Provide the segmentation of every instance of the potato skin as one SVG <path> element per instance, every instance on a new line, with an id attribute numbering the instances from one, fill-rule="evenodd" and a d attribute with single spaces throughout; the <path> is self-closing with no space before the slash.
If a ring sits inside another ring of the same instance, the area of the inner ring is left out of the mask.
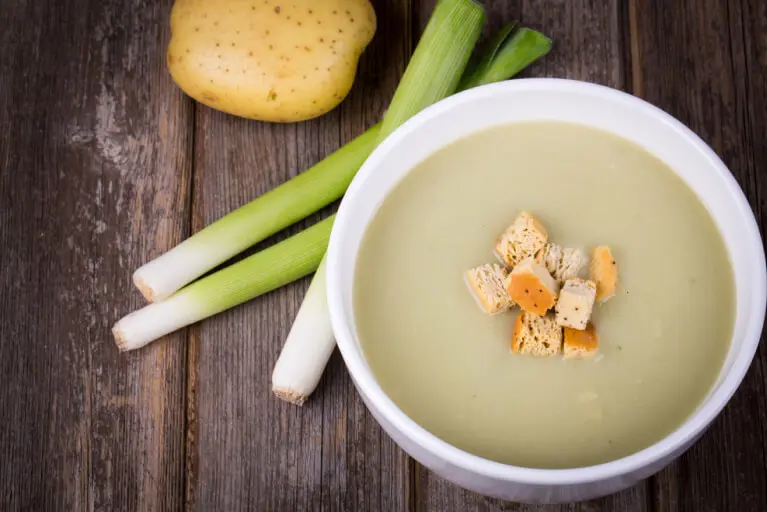
<path id="1" fill-rule="evenodd" d="M 290 122 L 305 120 L 324 114 L 339 104 L 348 93 L 354 80 L 359 57 L 372 38 L 376 28 L 375 12 L 368 0 L 221 0 L 213 3 L 208 0 L 176 0 L 172 10 L 170 26 L 172 35 L 167 54 L 168 67 L 174 80 L 184 92 L 196 100 L 213 108 L 238 116 L 265 121 Z"/>

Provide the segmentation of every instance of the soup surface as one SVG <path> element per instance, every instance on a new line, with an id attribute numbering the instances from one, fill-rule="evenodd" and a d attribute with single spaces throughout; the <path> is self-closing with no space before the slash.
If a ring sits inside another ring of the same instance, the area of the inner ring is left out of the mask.
<path id="1" fill-rule="evenodd" d="M 430 156 L 397 185 L 376 214 L 365 235 L 356 268 L 354 293 L 356 326 L 366 360 L 384 391 L 410 418 L 440 438 L 471 453 L 505 463 L 535 468 L 567 468 L 601 463 L 625 456 L 655 443 L 679 426 L 700 404 L 715 381 L 727 353 L 734 320 L 734 283 L 726 249 L 711 217 L 692 191 L 663 162 L 627 140 L 584 126 L 551 122 L 530 122 L 494 128 L 459 141 Z M 595 307 L 593 318 L 600 338 L 599 354 L 590 361 L 512 355 L 509 350 L 516 310 L 490 317 L 479 309 L 462 279 L 466 269 L 495 260 L 491 252 L 496 238 L 522 209 L 534 213 L 548 229 L 549 240 L 570 248 L 609 244 L 620 268 L 619 285 L 615 298 Z"/>

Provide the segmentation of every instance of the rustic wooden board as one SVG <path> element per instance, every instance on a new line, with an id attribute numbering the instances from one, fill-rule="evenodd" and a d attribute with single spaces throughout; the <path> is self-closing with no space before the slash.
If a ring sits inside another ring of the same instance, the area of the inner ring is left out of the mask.
<path id="1" fill-rule="evenodd" d="M 187 192 L 191 169 L 191 103 L 174 88 L 166 72 L 163 57 L 169 35 L 166 22 L 170 1 L 68 1 L 56 2 L 3 2 L 0 14 L 0 301 L 0 510 L 168 510 L 180 508 L 183 483 L 183 449 L 185 349 L 183 332 L 134 354 L 119 355 L 110 333 L 112 322 L 144 303 L 130 282 L 130 274 L 139 264 L 179 242 L 187 228 Z"/>
<path id="2" fill-rule="evenodd" d="M 404 510 L 407 505 L 407 459 L 376 424 L 357 395 L 338 356 L 334 356 L 316 395 L 302 409 L 282 402 L 270 395 L 271 371 L 308 285 L 308 278 L 194 327 L 190 349 L 191 418 L 187 447 L 191 472 L 187 492 L 187 502 L 198 510 L 306 510 L 323 508 L 333 510 Z M 375 41 L 364 55 L 354 91 L 341 107 L 318 120 L 297 124 L 279 125 L 236 119 L 200 106 L 196 115 L 193 226 L 196 230 L 304 170 L 376 122 L 388 104 L 410 54 L 410 6 L 406 0 L 386 1 L 377 1 L 378 31 Z M 317 221 L 322 215 L 316 215 L 287 232 L 291 234 Z"/>
<path id="3" fill-rule="evenodd" d="M 194 105 L 171 84 L 164 61 L 171 1 L 10 1 L 0 11 L 0 400 L 0 510 L 316 510 L 624 510 L 767 510 L 767 350 L 762 346 L 742 387 L 713 427 L 691 451 L 654 478 L 618 495 L 592 502 L 556 507 L 530 507 L 482 497 L 449 484 L 408 458 L 379 428 L 357 395 L 336 353 L 314 398 L 301 409 L 276 401 L 269 393 L 271 369 L 309 282 L 302 281 L 131 354 L 118 354 L 108 330 L 116 320 L 144 303 L 129 281 L 132 270 L 204 225 L 300 172 L 377 121 L 386 107 L 435 0 L 377 0 L 379 30 L 373 46 L 366 52 L 353 93 L 339 109 L 320 119 L 294 125 L 273 125 L 240 120 Z M 767 141 L 767 4 L 762 0 L 608 0 L 488 0 L 489 31 L 514 18 L 555 38 L 554 52 L 523 75 L 578 78 L 626 89 L 662 107 L 691 126 L 724 158 L 743 188 L 762 226 L 767 222 Z M 327 215 L 327 210 L 274 238 L 281 239 Z"/>
<path id="4" fill-rule="evenodd" d="M 632 87 L 635 93 L 666 110 L 688 125 L 712 146 L 730 168 L 746 194 L 763 227 L 767 219 L 764 204 L 767 183 L 764 172 L 767 161 L 767 147 L 764 142 L 767 114 L 764 98 L 767 91 L 767 8 L 762 0 L 689 0 L 674 2 L 635 0 L 630 11 L 630 20 L 634 30 Z M 742 385 L 728 406 L 706 434 L 692 449 L 653 480 L 654 507 L 660 510 L 767 510 L 767 446 L 765 401 L 767 353 L 762 343 L 756 359 Z"/>

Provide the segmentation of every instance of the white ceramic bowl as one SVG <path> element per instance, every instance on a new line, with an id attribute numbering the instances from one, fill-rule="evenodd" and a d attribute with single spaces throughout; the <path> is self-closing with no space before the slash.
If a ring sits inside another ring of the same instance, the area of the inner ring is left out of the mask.
<path id="1" fill-rule="evenodd" d="M 405 451 L 436 473 L 464 487 L 488 495 L 516 501 L 544 503 L 582 500 L 619 491 L 656 472 L 686 450 L 702 433 L 729 400 L 744 377 L 756 351 L 764 321 L 767 279 L 761 238 L 752 212 L 736 181 L 716 154 L 693 132 L 666 113 L 635 97 L 609 88 L 576 81 L 552 79 L 525 79 L 490 85 L 460 93 L 429 107 L 403 125 L 382 143 L 367 160 L 352 183 L 342 203 L 332 233 L 327 261 L 329 307 L 337 342 L 356 387 L 376 420 Z M 735 273 L 737 312 L 731 347 L 720 375 L 705 401 L 683 425 L 656 444 L 624 458 L 595 466 L 561 470 L 532 469 L 502 464 L 467 453 L 443 441 L 419 426 L 395 405 L 376 382 L 360 350 L 353 311 L 352 286 L 360 242 L 366 227 L 389 192 L 418 163 L 449 143 L 492 126 L 521 121 L 546 119 L 579 123 L 607 130 L 637 143 L 664 161 L 694 190 L 710 212 L 724 238 Z"/>

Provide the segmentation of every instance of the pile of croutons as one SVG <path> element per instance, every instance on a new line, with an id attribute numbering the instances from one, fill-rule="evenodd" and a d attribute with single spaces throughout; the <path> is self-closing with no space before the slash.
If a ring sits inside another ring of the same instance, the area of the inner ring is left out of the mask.
<path id="1" fill-rule="evenodd" d="M 511 347 L 512 353 L 536 356 L 555 356 L 562 353 L 566 359 L 589 358 L 597 353 L 599 341 L 594 325 L 590 320 L 595 302 L 602 303 L 614 296 L 618 278 L 618 267 L 609 247 L 599 246 L 592 249 L 588 280 L 579 276 L 586 266 L 587 258 L 581 249 L 565 248 L 549 241 L 546 229 L 532 214 L 523 211 L 498 239 L 495 248 L 495 254 L 502 263 L 487 264 L 468 270 L 465 275 L 467 284 L 483 311 L 491 315 L 503 312 L 519 306 L 520 310 L 515 323 Z"/>

